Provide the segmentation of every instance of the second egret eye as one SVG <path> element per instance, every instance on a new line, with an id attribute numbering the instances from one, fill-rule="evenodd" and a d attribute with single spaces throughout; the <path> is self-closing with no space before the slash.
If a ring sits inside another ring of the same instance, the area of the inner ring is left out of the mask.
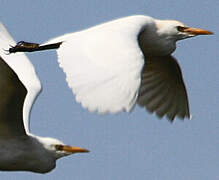
<path id="1" fill-rule="evenodd" d="M 182 26 L 178 26 L 176 27 L 179 32 L 184 32 L 184 31 L 187 27 Z"/>

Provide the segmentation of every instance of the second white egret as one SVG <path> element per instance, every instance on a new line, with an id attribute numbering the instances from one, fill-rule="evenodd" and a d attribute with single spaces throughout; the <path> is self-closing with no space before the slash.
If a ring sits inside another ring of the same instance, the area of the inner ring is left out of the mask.
<path id="1" fill-rule="evenodd" d="M 31 134 L 29 130 L 29 115 L 32 105 L 34 102 L 41 89 L 41 85 L 39 80 L 31 63 L 25 55 L 24 53 L 7 55 L 3 52 L 3 48 L 16 44 L 2 23 L 0 23 L 0 170 L 5 171 L 30 171 L 38 173 L 46 173 L 55 168 L 57 159 L 76 153 L 88 152 L 88 150 L 78 147 L 69 146 L 57 139 L 46 137 L 41 137 Z"/>

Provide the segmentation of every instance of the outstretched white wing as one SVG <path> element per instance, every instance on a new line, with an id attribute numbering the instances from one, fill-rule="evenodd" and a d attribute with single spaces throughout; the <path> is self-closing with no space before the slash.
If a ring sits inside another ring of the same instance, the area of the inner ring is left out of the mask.
<path id="1" fill-rule="evenodd" d="M 66 75 L 66 79 L 73 92 L 76 96 L 76 100 L 81 103 L 83 107 L 87 108 L 91 111 L 97 111 L 100 113 L 105 113 L 107 112 L 114 113 L 122 111 L 130 111 L 136 103 L 141 79 L 141 73 L 144 63 L 144 58 L 138 44 L 138 35 L 147 24 L 152 22 L 152 18 L 144 16 L 131 16 L 106 23 L 89 29 L 84 31 L 69 34 L 53 39 L 45 44 L 62 41 L 63 43 L 57 51 L 58 55 L 58 60 Z"/>
<path id="2" fill-rule="evenodd" d="M 33 66 L 29 60 L 24 53 L 19 53 L 7 55 L 5 50 L 9 49 L 11 44 L 14 47 L 15 43 L 13 39 L 7 31 L 3 24 L 1 22 L 0 24 L 0 55 L 3 59 L 16 74 L 17 75 L 19 79 L 25 87 L 27 91 L 27 93 L 23 106 L 23 121 L 26 132 L 27 133 L 29 133 L 29 114 L 31 110 L 32 105 L 35 99 L 39 93 L 41 89 L 41 85 Z"/>

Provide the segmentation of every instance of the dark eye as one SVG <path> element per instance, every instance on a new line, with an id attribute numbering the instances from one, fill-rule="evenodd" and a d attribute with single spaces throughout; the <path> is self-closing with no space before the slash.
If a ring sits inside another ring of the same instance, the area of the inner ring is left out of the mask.
<path id="1" fill-rule="evenodd" d="M 180 32 L 184 32 L 184 30 L 188 27 L 180 26 L 176 26 L 177 30 Z"/>
<path id="2" fill-rule="evenodd" d="M 55 145 L 56 150 L 61 151 L 63 150 L 63 145 Z"/>

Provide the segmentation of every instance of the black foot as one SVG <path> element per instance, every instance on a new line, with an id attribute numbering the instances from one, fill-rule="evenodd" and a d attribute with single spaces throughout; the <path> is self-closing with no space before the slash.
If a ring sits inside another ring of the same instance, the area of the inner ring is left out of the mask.
<path id="1" fill-rule="evenodd" d="M 36 43 L 32 43 L 23 41 L 20 41 L 14 46 L 9 45 L 12 46 L 8 49 L 10 50 L 4 50 L 8 52 L 8 54 L 12 53 L 21 52 L 30 52 L 34 51 L 34 50 L 39 48 L 40 45 Z"/>

